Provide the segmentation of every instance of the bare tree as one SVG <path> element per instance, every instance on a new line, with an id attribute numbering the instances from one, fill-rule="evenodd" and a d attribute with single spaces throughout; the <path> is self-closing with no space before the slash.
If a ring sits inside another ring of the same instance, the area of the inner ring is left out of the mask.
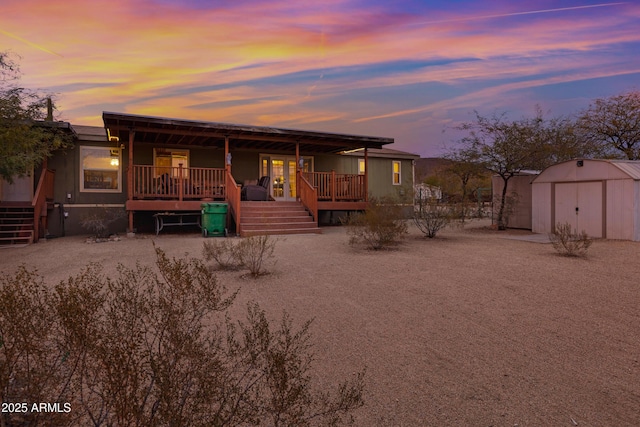
<path id="1" fill-rule="evenodd" d="M 525 118 L 515 121 L 508 121 L 504 114 L 485 117 L 476 112 L 476 122 L 462 124 L 461 129 L 468 131 L 469 135 L 461 140 L 462 147 L 455 152 L 459 157 L 461 161 L 472 163 L 476 162 L 480 164 L 487 170 L 501 177 L 504 183 L 503 191 L 500 196 L 500 206 L 497 216 L 498 229 L 506 229 L 504 208 L 508 190 L 508 183 L 511 178 L 524 170 L 541 168 L 548 155 L 546 144 L 548 135 L 545 131 L 545 122 L 539 109 L 534 118 Z"/>
<path id="2" fill-rule="evenodd" d="M 640 160 L 640 91 L 635 90 L 627 93 L 607 98 L 596 99 L 579 117 L 578 126 L 580 133 L 584 139 L 600 149 L 603 156 L 608 157 L 617 157 L 621 155 L 630 160 Z"/>

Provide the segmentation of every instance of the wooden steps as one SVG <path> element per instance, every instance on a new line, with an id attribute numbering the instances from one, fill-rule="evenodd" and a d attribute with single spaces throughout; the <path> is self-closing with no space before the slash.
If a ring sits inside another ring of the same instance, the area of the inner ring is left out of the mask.
<path id="1" fill-rule="evenodd" d="M 278 202 L 274 201 L 256 202 L 243 201 L 241 204 L 241 236 L 295 234 L 321 233 L 321 230 L 300 202 Z"/>
<path id="2" fill-rule="evenodd" d="M 33 207 L 29 204 L 24 205 L 18 204 L 3 204 L 0 207 L 0 247 L 9 247 L 15 245 L 24 245 L 33 243 L 34 237 L 34 212 Z"/>

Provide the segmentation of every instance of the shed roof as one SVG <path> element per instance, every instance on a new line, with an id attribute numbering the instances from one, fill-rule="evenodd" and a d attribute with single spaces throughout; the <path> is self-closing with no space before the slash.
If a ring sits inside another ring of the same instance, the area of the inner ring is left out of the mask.
<path id="1" fill-rule="evenodd" d="M 130 131 L 135 131 L 135 143 L 167 144 L 218 147 L 223 147 L 225 138 L 228 137 L 233 147 L 242 149 L 274 150 L 293 147 L 299 142 L 301 151 L 313 153 L 337 153 L 364 147 L 371 148 L 380 148 L 384 145 L 394 143 L 394 138 L 355 135 L 255 126 L 166 118 L 107 112 L 103 112 L 104 127 L 114 136 L 118 136 L 122 140 L 128 140 Z"/>
<path id="2" fill-rule="evenodd" d="M 640 180 L 640 161 L 624 160 L 608 160 L 612 165 L 618 168 L 635 180 Z"/>
<path id="3" fill-rule="evenodd" d="M 546 168 L 539 176 L 534 179 L 534 183 L 551 182 L 573 182 L 593 180 L 629 179 L 640 180 L 640 161 L 605 159 L 575 159 L 568 161 L 559 163 Z M 582 161 L 582 166 L 577 165 Z"/>

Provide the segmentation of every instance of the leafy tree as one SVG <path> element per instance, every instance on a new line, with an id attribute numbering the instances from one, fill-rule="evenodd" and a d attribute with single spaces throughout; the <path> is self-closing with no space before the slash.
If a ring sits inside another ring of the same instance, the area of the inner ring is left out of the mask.
<path id="1" fill-rule="evenodd" d="M 640 91 L 638 90 L 607 98 L 596 99 L 578 118 L 578 129 L 584 140 L 594 145 L 594 147 L 600 148 L 600 155 L 607 157 L 617 157 L 622 155 L 630 160 L 640 160 Z"/>
<path id="2" fill-rule="evenodd" d="M 36 91 L 18 86 L 20 75 L 18 65 L 7 52 L 0 52 L 0 177 L 12 183 L 14 176 L 22 176 L 29 173 L 56 150 L 70 145 L 71 141 L 70 136 L 54 122 L 43 122 L 47 114 L 47 104 L 50 98 Z"/>

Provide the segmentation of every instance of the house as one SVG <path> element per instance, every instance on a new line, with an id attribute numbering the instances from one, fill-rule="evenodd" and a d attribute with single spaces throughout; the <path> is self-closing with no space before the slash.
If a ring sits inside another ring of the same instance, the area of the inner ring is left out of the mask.
<path id="1" fill-rule="evenodd" d="M 640 161 L 577 159 L 560 163 L 547 168 L 532 181 L 532 231 L 538 233 L 552 233 L 556 224 L 569 223 L 573 229 L 579 232 L 584 230 L 590 237 L 640 241 Z"/>
<path id="2" fill-rule="evenodd" d="M 401 194 L 401 188 L 413 186 L 413 162 L 418 156 L 384 148 L 394 142 L 393 138 L 375 137 L 185 120 L 117 113 L 103 112 L 104 127 L 71 126 L 78 138 L 74 148 L 54 154 L 44 169 L 51 176 L 52 188 L 47 198 L 46 227 L 41 227 L 36 236 L 80 234 L 88 232 L 82 226 L 82 219 L 91 213 L 108 212 L 121 213 L 123 217 L 113 224 L 114 231 L 153 231 L 154 215 L 166 213 L 178 214 L 200 212 L 202 204 L 208 202 L 227 202 L 230 229 L 241 235 L 277 233 L 319 232 L 318 224 L 338 213 L 365 209 L 370 195 Z M 253 192 L 241 190 L 255 185 L 264 176 L 268 201 L 243 200 L 243 196 Z"/>

